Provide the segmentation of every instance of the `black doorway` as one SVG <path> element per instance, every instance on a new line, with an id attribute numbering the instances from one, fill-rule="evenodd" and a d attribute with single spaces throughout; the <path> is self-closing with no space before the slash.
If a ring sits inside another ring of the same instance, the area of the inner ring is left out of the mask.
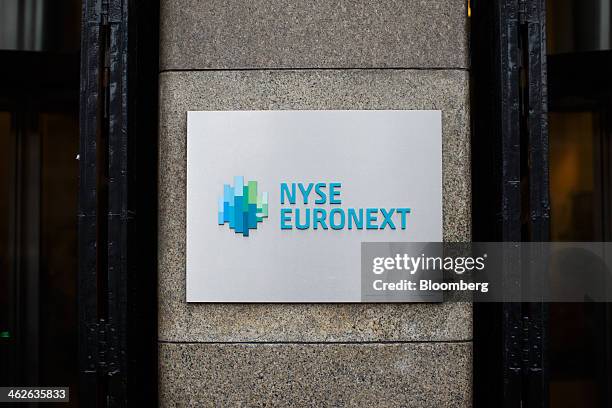
<path id="1" fill-rule="evenodd" d="M 8 0 L 2 3 L 0 16 L 3 32 L 0 42 L 0 212 L 0 366 L 0 384 L 4 386 L 69 386 L 72 392 L 70 406 L 78 406 L 78 390 L 77 245 L 78 149 L 80 1 L 68 1 L 52 5 L 46 1 L 26 2 Z"/>

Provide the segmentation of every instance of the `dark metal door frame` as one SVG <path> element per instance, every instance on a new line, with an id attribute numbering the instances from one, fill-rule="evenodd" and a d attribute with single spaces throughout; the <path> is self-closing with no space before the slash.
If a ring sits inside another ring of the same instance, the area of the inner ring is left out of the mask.
<path id="1" fill-rule="evenodd" d="M 159 4 L 155 1 L 135 0 L 83 0 L 82 23 L 81 70 L 79 232 L 79 317 L 80 402 L 88 406 L 122 406 L 140 403 L 151 405 L 157 402 L 156 359 L 156 259 L 151 254 L 156 253 L 157 201 L 157 97 Z"/>
<path id="2" fill-rule="evenodd" d="M 126 348 L 126 287 L 122 279 L 125 274 L 127 256 L 123 243 L 129 222 L 125 198 L 121 195 L 127 187 L 124 171 L 127 154 L 125 137 L 127 86 L 125 79 L 125 62 L 123 58 L 127 41 L 126 8 L 121 1 L 85 0 L 83 4 L 81 71 L 81 112 L 79 218 L 79 278 L 80 364 L 82 401 L 96 402 L 102 406 L 107 399 L 111 405 L 126 398 L 127 376 L 125 352 Z"/>
<path id="3" fill-rule="evenodd" d="M 473 121 L 472 154 L 473 166 L 473 241 L 545 241 L 549 240 L 548 155 L 546 73 L 546 26 L 544 0 L 472 0 L 471 36 L 472 40 L 472 101 Z M 547 306 L 542 303 L 504 303 L 500 304 L 475 304 L 474 309 L 474 325 L 475 407 L 501 406 L 508 407 L 548 407 L 546 348 Z M 508 275 L 505 279 L 522 280 L 522 276 Z M 511 259 L 516 264 L 521 259 Z"/>

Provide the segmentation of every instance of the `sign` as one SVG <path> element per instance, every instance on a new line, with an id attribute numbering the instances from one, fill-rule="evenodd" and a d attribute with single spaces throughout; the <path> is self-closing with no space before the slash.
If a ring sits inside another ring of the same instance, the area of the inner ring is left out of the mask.
<path id="1" fill-rule="evenodd" d="M 372 111 L 224 111 L 188 112 L 187 135 L 187 202 L 186 293 L 188 302 L 361 302 L 361 242 L 429 242 L 442 241 L 442 148 L 440 111 Z"/>

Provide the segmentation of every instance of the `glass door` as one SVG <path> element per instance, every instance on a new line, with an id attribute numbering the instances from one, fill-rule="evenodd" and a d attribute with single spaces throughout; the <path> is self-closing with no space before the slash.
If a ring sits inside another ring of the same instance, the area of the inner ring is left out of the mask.
<path id="1" fill-rule="evenodd" d="M 79 134 L 78 109 L 78 76 L 67 82 L 58 81 L 58 76 L 40 76 L 37 66 L 48 66 L 47 72 L 64 71 L 75 65 L 78 70 L 78 59 L 73 56 L 60 57 L 28 52 L 0 51 L 0 58 L 5 61 L 10 75 L 1 76 L 0 95 L 0 386 L 54 386 L 71 387 L 70 406 L 77 406 L 78 400 L 77 243 L 78 138 Z"/>
<path id="2" fill-rule="evenodd" d="M 562 1 L 548 1 L 548 65 L 551 223 L 551 241 L 610 241 L 612 237 L 612 206 L 611 137 L 612 89 L 610 77 L 612 70 L 611 25 L 612 17 L 609 0 L 580 1 L 566 0 Z M 590 302 L 586 299 L 584 303 L 554 303 L 550 305 L 549 335 L 550 367 L 550 407 L 612 407 L 612 338 L 611 334 L 612 310 L 609 304 Z"/>

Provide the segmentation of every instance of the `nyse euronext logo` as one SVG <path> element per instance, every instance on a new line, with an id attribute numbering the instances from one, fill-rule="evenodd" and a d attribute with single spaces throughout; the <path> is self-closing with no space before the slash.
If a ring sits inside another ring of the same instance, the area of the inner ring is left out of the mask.
<path id="1" fill-rule="evenodd" d="M 230 228 L 246 237 L 249 237 L 249 230 L 256 229 L 258 224 L 268 217 L 268 195 L 266 191 L 258 195 L 257 181 L 248 181 L 245 185 L 244 177 L 234 177 L 234 186 L 227 184 L 224 185 L 223 197 L 220 197 L 218 203 L 218 224 L 221 225 L 228 223 Z"/>
<path id="2" fill-rule="evenodd" d="M 341 193 L 342 184 L 338 182 L 298 183 L 283 183 L 279 185 L 280 201 L 280 230 L 364 230 L 406 229 L 408 217 L 412 212 L 411 208 L 405 207 L 382 208 L 376 207 L 361 208 L 343 207 Z M 256 229 L 258 224 L 268 217 L 268 193 L 258 196 L 256 180 L 244 184 L 244 177 L 234 177 L 234 187 L 224 184 L 224 194 L 219 200 L 218 225 L 229 223 L 229 227 L 244 236 L 249 236 L 249 229 Z"/>

